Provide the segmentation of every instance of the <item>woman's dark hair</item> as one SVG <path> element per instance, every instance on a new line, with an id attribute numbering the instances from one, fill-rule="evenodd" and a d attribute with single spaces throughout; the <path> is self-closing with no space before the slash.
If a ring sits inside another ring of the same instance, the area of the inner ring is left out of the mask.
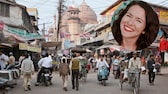
<path id="1" fill-rule="evenodd" d="M 126 9 L 120 11 L 118 19 L 115 20 L 111 28 L 112 28 L 112 32 L 115 39 L 118 43 L 120 46 L 122 43 L 122 37 L 120 28 L 120 24 L 121 20 L 125 14 L 126 14 L 130 7 L 132 7 L 134 5 L 138 5 L 144 9 L 146 14 L 146 26 L 144 32 L 145 30 L 145 34 L 141 34 L 138 39 L 136 43 L 137 47 L 136 50 L 140 50 L 145 48 L 149 46 L 155 39 L 159 30 L 159 21 L 158 17 L 156 13 L 152 8 L 150 5 L 143 1 L 132 1 L 126 8 Z"/>

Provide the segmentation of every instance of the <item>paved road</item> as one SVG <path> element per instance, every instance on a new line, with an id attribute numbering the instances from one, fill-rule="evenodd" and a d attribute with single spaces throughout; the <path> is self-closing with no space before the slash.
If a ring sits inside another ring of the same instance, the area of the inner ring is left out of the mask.
<path id="1" fill-rule="evenodd" d="M 79 91 L 78 91 L 71 89 L 71 85 L 70 78 L 69 76 L 68 89 L 68 91 L 63 91 L 62 86 L 62 81 L 57 72 L 53 73 L 54 76 L 53 81 L 53 85 L 51 86 L 45 87 L 47 86 L 39 86 L 37 87 L 32 84 L 32 89 L 33 90 L 24 92 L 22 85 L 23 81 L 22 78 L 18 80 L 18 84 L 12 89 L 9 92 L 9 94 L 133 94 L 133 93 L 128 83 L 125 83 L 123 87 L 123 88 L 122 92 L 119 87 L 119 81 L 118 79 L 114 79 L 113 75 L 111 74 L 108 81 L 107 82 L 107 86 L 101 86 L 97 80 L 97 78 L 96 73 L 89 73 L 88 75 L 87 82 L 85 83 L 81 81 L 80 80 L 80 84 Z M 141 81 L 140 94 L 168 94 L 168 74 L 164 74 L 164 75 L 157 75 L 156 77 L 155 84 L 154 86 L 150 86 L 148 83 L 148 76 L 146 75 L 141 75 Z M 36 75 L 34 75 L 33 78 L 32 83 L 35 83 Z M 165 73 L 166 70 L 168 73 L 168 69 L 164 68 L 164 72 Z"/>

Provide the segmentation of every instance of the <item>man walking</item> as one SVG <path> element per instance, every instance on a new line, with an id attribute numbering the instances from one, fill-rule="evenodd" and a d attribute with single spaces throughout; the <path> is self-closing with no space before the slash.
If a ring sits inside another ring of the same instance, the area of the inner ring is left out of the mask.
<path id="1" fill-rule="evenodd" d="M 154 66 L 155 64 L 154 55 L 150 55 L 150 57 L 148 61 L 147 62 L 147 67 L 148 71 L 149 81 L 150 85 L 154 85 L 155 75 Z"/>
<path id="2" fill-rule="evenodd" d="M 70 67 L 72 75 L 72 89 L 75 89 L 75 86 L 77 91 L 79 88 L 79 82 L 78 77 L 79 79 L 78 75 L 79 76 L 80 67 L 80 63 L 79 59 L 76 58 L 76 54 L 74 54 L 72 59 L 70 63 Z"/>
<path id="3" fill-rule="evenodd" d="M 28 60 L 28 56 L 29 55 L 25 54 L 25 58 L 22 62 L 21 67 L 21 73 L 23 74 L 24 82 L 24 89 L 25 91 L 30 90 L 32 89 L 30 87 L 31 83 L 31 74 L 32 76 L 34 72 L 34 68 L 33 61 L 29 59 Z"/>
<path id="4" fill-rule="evenodd" d="M 66 60 L 67 59 L 63 58 L 61 64 L 59 66 L 59 73 L 61 77 L 62 75 L 63 85 L 63 90 L 67 91 L 68 75 L 69 73 L 70 75 L 70 70 L 68 64 L 67 65 Z"/>

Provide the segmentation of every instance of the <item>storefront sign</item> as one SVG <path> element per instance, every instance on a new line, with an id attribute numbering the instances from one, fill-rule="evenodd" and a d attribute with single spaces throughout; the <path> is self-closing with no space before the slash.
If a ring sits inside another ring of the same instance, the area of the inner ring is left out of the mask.
<path id="1" fill-rule="evenodd" d="M 168 24 L 168 11 L 160 10 L 159 15 L 159 19 L 161 23 Z"/>
<path id="2" fill-rule="evenodd" d="M 28 46 L 28 44 L 24 43 L 19 43 L 19 49 L 22 50 L 27 50 Z"/>
<path id="3" fill-rule="evenodd" d="M 41 48 L 40 47 L 36 47 L 29 45 L 27 50 L 33 52 L 39 52 L 40 53 L 41 52 Z"/>
<path id="4" fill-rule="evenodd" d="M 36 47 L 31 45 L 29 45 L 26 43 L 19 43 L 19 50 L 25 50 L 33 52 L 39 52 L 40 53 L 41 52 L 41 48 L 40 47 Z"/>

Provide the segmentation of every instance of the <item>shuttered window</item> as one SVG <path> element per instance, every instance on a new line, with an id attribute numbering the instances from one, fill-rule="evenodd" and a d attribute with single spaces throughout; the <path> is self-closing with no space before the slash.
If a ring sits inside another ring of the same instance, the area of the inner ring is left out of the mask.
<path id="1" fill-rule="evenodd" d="M 7 17 L 9 17 L 9 4 L 1 3 L 0 4 L 0 16 Z"/>

